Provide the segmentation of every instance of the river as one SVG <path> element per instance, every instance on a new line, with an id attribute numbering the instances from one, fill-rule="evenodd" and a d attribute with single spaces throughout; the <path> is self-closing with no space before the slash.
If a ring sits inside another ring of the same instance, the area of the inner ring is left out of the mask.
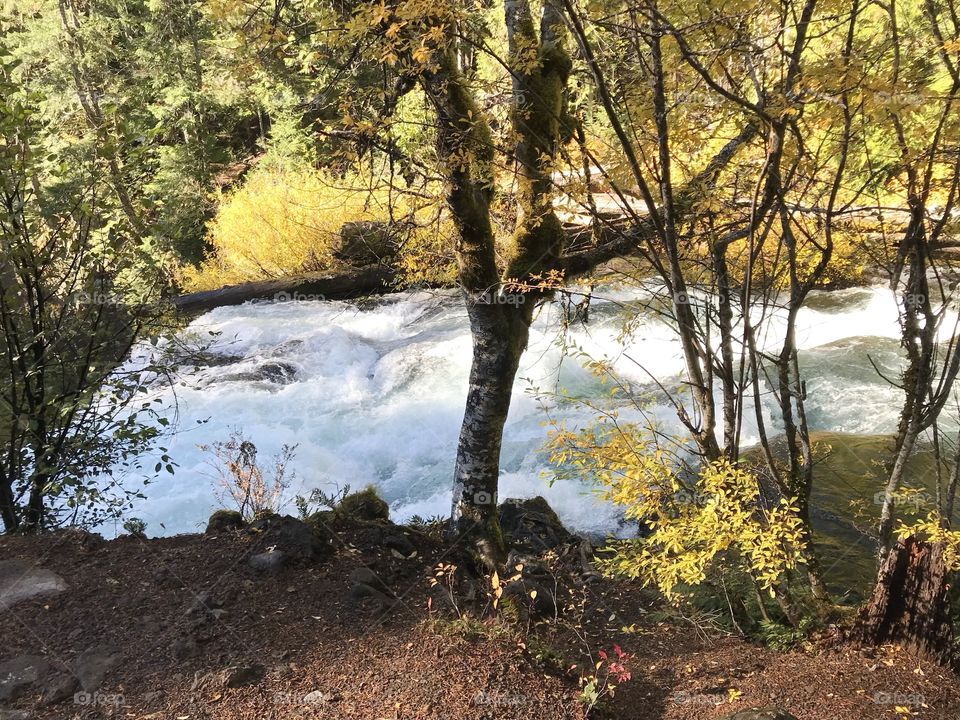
<path id="1" fill-rule="evenodd" d="M 346 485 L 356 489 L 372 484 L 388 502 L 397 521 L 448 513 L 453 459 L 466 390 L 470 356 L 470 337 L 463 302 L 455 291 L 413 291 L 356 302 L 287 300 L 218 308 L 195 320 L 184 334 L 212 340 L 203 364 L 181 368 L 176 385 L 162 392 L 168 402 L 177 402 L 178 432 L 165 443 L 178 466 L 174 476 L 161 478 L 145 488 L 147 499 L 136 504 L 133 514 L 145 520 L 151 534 L 189 532 L 200 529 L 217 501 L 211 454 L 197 446 L 226 438 L 237 428 L 254 441 L 265 461 L 285 443 L 298 445 L 293 466 L 298 475 L 287 498 L 317 486 L 329 492 Z M 589 324 L 574 323 L 564 336 L 561 330 L 562 311 L 558 302 L 543 307 L 537 317 L 515 390 L 503 446 L 501 498 L 544 495 L 569 527 L 587 533 L 629 533 L 616 509 L 595 500 L 587 483 L 548 483 L 544 474 L 549 470 L 542 448 L 548 417 L 574 425 L 590 420 L 591 413 L 578 404 L 550 396 L 559 390 L 607 406 L 617 404 L 589 371 L 561 348 L 560 337 L 595 358 L 608 359 L 639 393 L 650 393 L 648 412 L 667 430 L 679 433 L 677 419 L 650 382 L 651 375 L 668 384 L 683 368 L 672 330 L 650 309 L 654 288 L 608 286 L 594 292 Z M 893 377 L 900 366 L 896 305 L 889 291 L 878 287 L 814 293 L 798 320 L 798 337 L 811 427 L 835 445 L 863 446 L 865 436 L 880 436 L 894 431 L 901 394 L 878 375 L 874 364 Z M 830 513 L 845 512 L 843 499 L 871 498 L 876 469 L 872 459 L 839 447 L 843 466 L 821 473 Z M 776 342 L 781 317 L 768 321 L 771 342 Z M 748 421 L 743 431 L 746 445 L 755 440 L 756 430 Z M 625 319 L 634 319 L 633 333 L 626 339 L 620 337 Z"/>

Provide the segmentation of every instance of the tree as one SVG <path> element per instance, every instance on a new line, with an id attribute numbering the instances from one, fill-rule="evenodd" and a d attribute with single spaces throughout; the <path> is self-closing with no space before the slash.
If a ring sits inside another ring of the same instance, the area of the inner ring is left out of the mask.
<path id="1" fill-rule="evenodd" d="M 4 438 L 0 467 L 0 516 L 6 530 L 36 531 L 67 522 L 96 522 L 122 508 L 133 492 L 124 486 L 124 478 L 112 476 L 123 466 L 136 467 L 136 456 L 156 441 L 165 422 L 155 403 L 145 398 L 146 383 L 164 368 L 151 362 L 130 372 L 117 369 L 145 328 L 158 329 L 162 310 L 137 267 L 127 238 L 113 233 L 110 218 L 98 212 L 100 185 L 91 166 L 85 192 L 61 194 L 34 155 L 33 137 L 39 123 L 33 112 L 35 97 L 21 92 L 10 79 L 10 66 L 0 65 L 0 244 L 0 425 Z"/>
<path id="2" fill-rule="evenodd" d="M 675 207 L 669 194 L 666 225 L 650 193 L 646 193 L 650 215 L 626 224 L 604 226 L 600 220 L 591 232 L 599 240 L 592 247 L 566 252 L 569 237 L 552 208 L 556 188 L 552 176 L 564 146 L 574 134 L 574 121 L 567 109 L 572 60 L 565 46 L 565 24 L 570 23 L 588 66 L 596 65 L 578 17 L 554 1 L 542 4 L 538 33 L 528 1 L 506 2 L 503 15 L 508 51 L 503 64 L 511 80 L 509 121 L 512 146 L 508 156 L 515 162 L 517 211 L 512 236 L 506 247 L 498 248 L 492 219 L 497 153 L 489 114 L 477 101 L 472 86 L 472 67 L 464 65 L 463 58 L 476 58 L 475 49 L 489 52 L 470 31 L 469 8 L 411 2 L 361 7 L 355 18 L 355 32 L 377 39 L 377 52 L 396 65 L 399 78 L 416 78 L 434 109 L 438 155 L 447 188 L 447 203 L 458 230 L 456 254 L 473 337 L 473 358 L 465 414 L 458 445 L 453 494 L 452 529 L 457 533 L 478 539 L 482 555 L 492 562 L 504 556 L 504 546 L 497 524 L 496 504 L 501 440 L 514 382 L 536 304 L 549 298 L 557 286 L 619 254 L 650 250 L 656 241 L 672 243 L 676 263 L 680 263 L 675 234 L 664 235 L 742 147 L 756 135 L 756 125 L 749 124 L 714 156 L 680 193 L 684 207 Z M 683 293 L 683 277 L 673 274 L 676 292 Z M 688 325 L 693 323 L 691 309 L 680 307 Z M 595 72 L 599 93 L 603 97 L 602 76 Z M 409 92 L 412 82 L 399 83 L 402 92 Z M 616 113 L 610 113 L 611 124 L 617 127 Z M 706 431 L 700 437 L 709 444 Z"/>
<path id="3" fill-rule="evenodd" d="M 894 91 L 880 118 L 895 141 L 897 164 L 891 171 L 906 223 L 892 231 L 900 237 L 890 243 L 891 252 L 884 258 L 891 290 L 897 298 L 905 366 L 898 384 L 904 395 L 893 450 L 888 464 L 878 531 L 879 570 L 872 596 L 862 611 L 856 634 L 862 641 L 874 644 L 899 641 L 912 652 L 942 662 L 950 661 L 951 634 L 947 572 L 955 572 L 956 533 L 951 528 L 960 467 L 960 454 L 947 455 L 947 446 L 939 425 L 943 410 L 950 398 L 956 398 L 955 384 L 960 370 L 960 355 L 957 345 L 960 321 L 949 319 L 959 300 L 953 286 L 946 280 L 935 253 L 943 245 L 956 211 L 960 186 L 960 147 L 957 143 L 960 118 L 957 108 L 960 74 L 954 50 L 960 47 L 960 26 L 952 3 L 926 2 L 922 10 L 893 4 L 884 8 L 890 36 L 889 57 L 885 68 Z M 936 502 L 925 521 L 896 528 L 896 501 L 906 482 L 907 463 L 926 437 L 932 446 L 936 471 Z M 926 66 L 919 73 L 904 64 L 904 56 L 918 47 L 928 50 Z M 923 100 L 906 103 L 903 97 Z"/>

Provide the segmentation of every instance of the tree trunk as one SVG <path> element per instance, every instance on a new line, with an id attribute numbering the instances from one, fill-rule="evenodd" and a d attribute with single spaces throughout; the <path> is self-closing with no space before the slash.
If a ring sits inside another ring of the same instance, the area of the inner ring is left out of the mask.
<path id="1" fill-rule="evenodd" d="M 396 273 L 393 269 L 379 264 L 357 269 L 301 274 L 282 278 L 256 281 L 226 286 L 215 290 L 198 292 L 181 295 L 172 299 L 173 306 L 182 315 L 191 316 L 200 314 L 221 306 L 236 305 L 257 299 L 273 300 L 277 302 L 292 302 L 311 300 L 339 300 L 381 293 L 393 289 Z"/>
<path id="2" fill-rule="evenodd" d="M 44 518 L 45 514 L 44 499 L 44 488 L 46 484 L 46 477 L 41 477 L 32 479 L 28 503 L 26 508 L 25 517 L 20 529 L 26 532 L 41 532 L 44 528 Z"/>
<path id="3" fill-rule="evenodd" d="M 528 337 L 528 326 L 524 313 L 514 306 L 479 302 L 468 295 L 467 300 L 473 340 L 473 355 L 466 406 L 458 444 L 453 491 L 451 532 L 460 537 L 468 537 L 475 542 L 481 558 L 489 566 L 504 562 L 506 549 L 497 518 L 497 493 L 502 435 L 511 399 L 514 381 Z"/>
<path id="4" fill-rule="evenodd" d="M 0 519 L 3 523 L 5 532 L 9 533 L 17 530 L 19 523 L 13 496 L 12 489 L 5 478 L 0 481 Z"/>
<path id="5" fill-rule="evenodd" d="M 949 615 L 948 588 L 942 544 L 933 544 L 911 537 L 896 544 L 888 555 L 880 571 L 877 584 L 869 601 L 862 609 L 854 631 L 855 637 L 859 642 L 870 645 L 889 643 L 899 644 L 910 654 L 944 664 L 951 660 L 952 630 Z"/>

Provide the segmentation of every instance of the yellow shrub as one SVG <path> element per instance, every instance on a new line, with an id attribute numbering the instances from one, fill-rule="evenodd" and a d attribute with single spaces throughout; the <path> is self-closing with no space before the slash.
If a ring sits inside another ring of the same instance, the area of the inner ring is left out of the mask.
<path id="1" fill-rule="evenodd" d="M 436 204 L 413 205 L 417 198 L 395 194 L 391 197 L 383 186 L 371 186 L 369 179 L 353 175 L 335 177 L 327 172 L 307 167 L 290 168 L 272 164 L 255 169 L 241 186 L 219 197 L 219 207 L 215 217 L 208 225 L 208 241 L 212 250 L 199 268 L 183 268 L 180 283 L 189 291 L 209 290 L 231 284 L 336 268 L 333 252 L 339 231 L 345 223 L 367 221 L 388 222 L 391 217 L 389 203 L 393 203 L 393 219 L 412 229 L 403 234 L 399 267 L 404 282 L 428 281 L 439 284 L 453 278 L 449 239 L 450 223 L 439 218 Z"/>
<path id="2" fill-rule="evenodd" d="M 681 586 L 695 586 L 705 580 L 709 566 L 722 553 L 731 553 L 760 586 L 770 591 L 779 578 L 798 563 L 803 545 L 801 522 L 793 505 L 785 499 L 773 508 L 764 509 L 759 502 L 759 481 L 743 469 L 723 459 L 702 467 L 696 479 L 682 481 L 671 458 L 648 439 L 649 434 L 632 425 L 605 424 L 573 434 L 561 428 L 552 432 L 548 447 L 559 475 L 589 476 L 599 484 L 601 497 L 625 508 L 625 516 L 645 522 L 653 530 L 649 536 L 615 543 L 613 556 L 600 563 L 608 573 L 641 579 L 672 598 Z"/>
<path id="3" fill-rule="evenodd" d="M 944 561 L 948 571 L 955 572 L 960 570 L 960 531 L 944 528 L 940 514 L 934 511 L 928 514 L 927 518 L 908 525 L 900 522 L 894 532 L 898 539 L 903 540 L 912 536 L 930 543 L 942 543 L 944 550 Z"/>

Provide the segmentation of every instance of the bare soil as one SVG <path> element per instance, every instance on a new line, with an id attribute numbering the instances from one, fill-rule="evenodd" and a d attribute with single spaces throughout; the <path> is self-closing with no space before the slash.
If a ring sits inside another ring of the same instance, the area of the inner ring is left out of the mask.
<path id="1" fill-rule="evenodd" d="M 562 586 L 558 592 L 559 616 L 536 623 L 488 612 L 485 620 L 459 620 L 441 585 L 431 586 L 437 564 L 462 561 L 457 550 L 425 535 L 406 532 L 418 552 L 409 560 L 383 546 L 383 526 L 353 521 L 335 526 L 335 552 L 323 561 L 294 563 L 266 575 L 247 566 L 248 556 L 265 550 L 262 538 L 243 531 L 153 539 L 123 537 L 107 542 L 71 531 L 37 538 L 0 537 L 0 559 L 21 559 L 63 577 L 69 589 L 54 596 L 24 601 L 0 613 L 0 663 L 29 653 L 66 667 L 91 648 L 114 654 L 118 661 L 97 691 L 42 706 L 39 690 L 26 692 L 4 707 L 36 719 L 104 717 L 185 720 L 217 719 L 326 718 L 459 720 L 465 718 L 584 718 L 579 679 L 605 648 L 609 653 L 615 643 L 631 656 L 626 665 L 632 676 L 589 714 L 594 717 L 677 720 L 710 720 L 746 708 L 775 705 L 803 720 L 864 720 L 912 717 L 946 720 L 960 719 L 960 679 L 952 671 L 913 660 L 894 647 L 864 653 L 828 636 L 801 649 L 780 653 L 679 620 L 663 620 L 655 600 L 632 583 L 607 580 Z M 399 599 L 389 604 L 376 597 L 357 597 L 351 575 L 359 568 L 370 568 Z M 486 603 L 483 589 L 472 606 Z M 553 558 L 559 568 L 570 558 Z"/>

